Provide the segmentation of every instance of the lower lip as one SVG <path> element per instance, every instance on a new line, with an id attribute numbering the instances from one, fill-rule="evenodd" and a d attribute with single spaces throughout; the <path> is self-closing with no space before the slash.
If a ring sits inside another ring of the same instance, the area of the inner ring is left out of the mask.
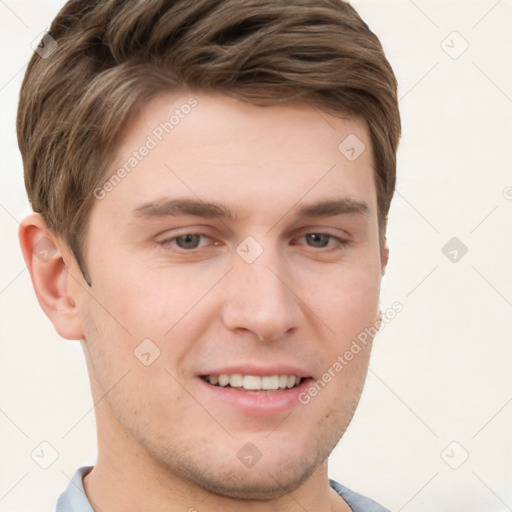
<path id="1" fill-rule="evenodd" d="M 259 416 L 269 416 L 278 415 L 287 412 L 301 404 L 298 398 L 299 394 L 305 391 L 309 386 L 312 380 L 311 378 L 307 378 L 297 387 L 279 390 L 265 391 L 241 391 L 236 388 L 215 386 L 208 383 L 199 377 L 198 379 L 204 390 L 216 399 L 221 400 L 235 407 L 241 412 L 248 415 Z"/>

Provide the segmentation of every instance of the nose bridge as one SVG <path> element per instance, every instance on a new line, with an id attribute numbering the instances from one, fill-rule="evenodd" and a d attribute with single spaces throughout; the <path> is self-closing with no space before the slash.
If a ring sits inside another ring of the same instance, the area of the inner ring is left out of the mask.
<path id="1" fill-rule="evenodd" d="M 290 290 L 287 276 L 289 275 L 283 256 L 271 243 L 261 244 L 252 239 L 246 240 L 237 247 L 234 262 L 234 267 L 229 276 L 230 282 L 230 288 L 227 301 L 224 305 L 224 321 L 230 329 L 240 328 L 251 331 L 261 338 L 268 339 L 277 339 L 297 325 L 299 310 L 297 297 Z"/>

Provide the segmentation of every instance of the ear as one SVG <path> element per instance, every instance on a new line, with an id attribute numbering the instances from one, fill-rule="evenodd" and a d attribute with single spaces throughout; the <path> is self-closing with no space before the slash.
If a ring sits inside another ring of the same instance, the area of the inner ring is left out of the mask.
<path id="1" fill-rule="evenodd" d="M 383 275 L 385 274 L 389 258 L 389 248 L 387 244 L 387 240 L 385 238 L 384 241 L 381 247 L 381 274 Z"/>
<path id="2" fill-rule="evenodd" d="M 48 229 L 44 220 L 40 214 L 35 213 L 28 216 L 21 222 L 19 230 L 19 239 L 25 262 L 29 271 L 34 289 L 39 303 L 61 337 L 72 340 L 78 340 L 84 337 L 77 305 L 80 277 L 75 277 L 69 274 L 68 270 L 74 261 L 72 254 L 53 232 Z"/>

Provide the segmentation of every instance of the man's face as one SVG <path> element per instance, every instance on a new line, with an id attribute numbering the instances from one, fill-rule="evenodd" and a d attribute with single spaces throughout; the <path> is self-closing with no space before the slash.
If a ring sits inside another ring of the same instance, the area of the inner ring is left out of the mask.
<path id="1" fill-rule="evenodd" d="M 88 362 L 97 415 L 101 452 L 108 449 L 121 461 L 136 458 L 147 467 L 162 469 L 213 492 L 234 497 L 273 497 L 292 491 L 320 468 L 350 422 L 361 393 L 367 369 L 371 342 L 340 370 L 332 371 L 336 359 L 347 351 L 358 334 L 377 320 L 383 260 L 379 246 L 376 195 L 369 138 L 365 124 L 359 120 L 335 118 L 303 104 L 258 107 L 219 95 L 196 94 L 197 103 L 166 134 L 161 125 L 191 97 L 186 94 L 159 97 L 148 104 L 129 127 L 109 177 L 133 157 L 130 171 L 96 201 L 91 214 L 85 259 L 93 287 L 80 293 L 79 306 L 85 339 L 82 343 Z M 354 161 L 351 149 L 340 151 L 339 146 L 349 135 L 358 137 L 367 147 Z M 339 201 L 327 216 L 299 210 L 324 201 Z M 331 378 L 309 402 L 307 390 L 331 368 Z M 301 377 L 298 387 L 259 390 L 242 388 L 293 386 L 293 377 Z M 210 215 L 221 210 L 204 203 L 219 205 L 234 217 Z M 189 200 L 185 207 L 176 206 L 175 200 Z"/>

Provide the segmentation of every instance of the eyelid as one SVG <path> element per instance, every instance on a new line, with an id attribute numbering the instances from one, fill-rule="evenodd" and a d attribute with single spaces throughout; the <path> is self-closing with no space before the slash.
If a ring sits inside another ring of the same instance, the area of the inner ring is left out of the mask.
<path id="1" fill-rule="evenodd" d="M 352 234 L 340 228 L 331 228 L 315 226 L 305 226 L 297 229 L 291 236 L 295 238 L 299 236 L 303 236 L 305 234 L 320 234 L 337 238 L 341 240 L 352 241 L 354 238 Z"/>
<path id="2" fill-rule="evenodd" d="M 214 236 L 207 233 L 213 231 L 207 226 L 198 225 L 200 226 L 187 226 L 180 228 L 171 229 L 167 229 L 159 233 L 155 238 L 156 242 L 160 242 L 179 237 L 187 235 L 200 235 L 210 237 Z"/>
<path id="3" fill-rule="evenodd" d="M 324 232 L 318 231 L 307 231 L 297 237 L 294 237 L 293 242 L 296 242 L 302 238 L 309 234 L 315 234 L 327 237 L 335 241 L 335 243 L 324 247 L 319 247 L 309 246 L 306 244 L 300 244 L 306 246 L 312 249 L 323 250 L 334 249 L 347 246 L 351 243 L 348 239 L 339 237 L 339 236 Z"/>
<path id="4" fill-rule="evenodd" d="M 206 246 L 211 245 L 220 245 L 215 242 L 214 236 L 207 233 L 209 227 L 205 226 L 186 226 L 188 227 L 178 228 L 171 233 L 167 230 L 161 237 L 161 239 L 157 239 L 157 243 L 161 244 L 172 245 L 180 252 L 191 252 L 198 251 L 206 247 L 203 245 L 193 249 L 183 249 L 175 244 L 176 239 L 188 235 L 195 235 L 209 239 L 215 243 L 211 244 L 206 244 Z M 351 234 L 344 230 L 337 228 L 338 233 L 333 233 L 333 230 L 325 227 L 303 226 L 285 237 L 294 242 L 308 234 L 317 234 L 329 237 L 335 240 L 341 246 L 345 246 L 352 242 L 353 238 Z M 311 249 L 323 249 L 321 248 L 311 247 Z M 340 230 L 343 234 L 339 234 Z"/>
<path id="5" fill-rule="evenodd" d="M 157 243 L 165 245 L 171 245 L 171 244 L 175 245 L 176 250 L 183 252 L 191 252 L 199 250 L 205 246 L 202 245 L 193 249 L 184 249 L 174 244 L 177 238 L 189 235 L 197 236 L 211 240 L 214 239 L 205 233 L 190 231 L 185 232 L 166 237 Z M 205 244 L 208 245 L 219 245 L 216 243 L 211 244 Z"/>

